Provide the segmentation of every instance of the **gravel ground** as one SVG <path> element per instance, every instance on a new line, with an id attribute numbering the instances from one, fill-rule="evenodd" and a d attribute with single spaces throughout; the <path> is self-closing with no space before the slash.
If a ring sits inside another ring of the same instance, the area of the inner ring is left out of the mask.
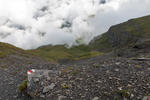
<path id="1" fill-rule="evenodd" d="M 50 70 L 54 72 L 59 72 L 57 73 L 53 73 L 50 78 L 41 78 L 41 80 L 37 80 L 34 84 L 38 85 L 33 91 L 35 92 L 32 100 L 143 100 L 148 100 L 146 99 L 142 99 L 146 96 L 150 95 L 150 60 L 143 60 L 141 61 L 134 58 L 114 57 L 116 58 L 109 57 L 107 56 L 91 58 L 92 59 L 86 59 L 78 61 L 74 61 L 66 63 L 58 64 L 52 64 L 36 58 L 31 58 L 25 57 L 25 58 L 14 56 L 9 56 L 11 57 L 1 59 L 0 66 L 0 100 L 31 100 L 26 95 L 22 93 L 22 94 L 18 92 L 18 86 L 23 80 L 27 78 L 26 72 L 30 69 L 43 69 Z M 28 91 L 29 94 L 32 91 Z M 7 66 L 6 64 L 7 61 Z"/>
<path id="2" fill-rule="evenodd" d="M 108 59 L 104 61 L 100 60 L 102 59 L 97 59 L 98 63 L 84 64 L 80 64 L 78 61 L 78 64 L 71 64 L 58 66 L 58 69 L 54 69 L 60 72 L 60 74 L 53 74 L 54 77 L 50 77 L 50 79 L 46 78 L 36 82 L 35 84 L 38 84 L 38 92 L 36 91 L 37 92 L 36 97 L 41 97 L 41 99 L 39 100 L 51 100 L 49 99 L 56 100 L 127 100 L 140 100 L 145 97 L 143 96 L 149 95 L 150 91 L 150 61 L 138 61 L 132 60 L 125 58 L 114 58 L 112 59 Z M 49 87 L 47 86 L 51 86 L 51 84 L 55 84 L 55 85 L 52 89 L 48 89 L 46 93 L 42 89 Z"/>

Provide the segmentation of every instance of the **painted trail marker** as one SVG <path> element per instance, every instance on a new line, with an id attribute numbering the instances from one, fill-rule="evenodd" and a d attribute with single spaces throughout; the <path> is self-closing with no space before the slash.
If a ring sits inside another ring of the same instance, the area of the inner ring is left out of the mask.
<path id="1" fill-rule="evenodd" d="M 34 73 L 35 71 L 35 69 L 30 69 L 32 70 L 28 70 L 27 74 L 30 75 Z"/>
<path id="2" fill-rule="evenodd" d="M 48 70 L 44 70 L 30 69 L 32 70 L 28 70 L 28 80 L 27 91 L 29 95 L 30 93 L 31 97 L 35 98 L 33 97 L 37 97 L 39 98 L 42 94 L 43 89 L 46 87 L 48 87 L 48 86 L 51 82 L 52 80 L 53 82 L 54 77 L 55 77 L 59 74 L 61 73 L 58 71 Z"/>

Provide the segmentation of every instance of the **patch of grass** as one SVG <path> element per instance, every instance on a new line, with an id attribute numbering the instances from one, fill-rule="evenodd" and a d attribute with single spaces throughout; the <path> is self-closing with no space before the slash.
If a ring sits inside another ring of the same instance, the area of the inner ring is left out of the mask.
<path id="1" fill-rule="evenodd" d="M 61 74 L 63 75 L 71 71 L 71 69 L 68 65 L 68 67 L 65 67 L 65 68 L 61 70 Z"/>
<path id="2" fill-rule="evenodd" d="M 27 80 L 25 80 L 18 86 L 18 90 L 21 92 L 25 91 L 27 88 Z"/>
<path id="3" fill-rule="evenodd" d="M 6 57 L 11 54 L 13 54 L 13 51 L 11 50 L 2 50 L 4 51 L 0 51 L 0 58 L 2 58 Z"/>
<path id="4" fill-rule="evenodd" d="M 9 67 L 6 65 L 1 65 L 0 67 L 3 69 L 7 69 Z"/>
<path id="5" fill-rule="evenodd" d="M 100 64 L 96 63 L 94 63 L 93 66 L 95 68 L 99 68 L 100 66 Z"/>
<path id="6" fill-rule="evenodd" d="M 113 100 L 118 100 L 118 97 L 116 96 L 114 96 Z"/>
<path id="7" fill-rule="evenodd" d="M 94 41 L 89 44 L 91 45 L 89 45 L 91 49 L 101 51 L 108 52 L 112 50 L 112 44 L 109 43 L 109 38 L 108 34 L 105 33 L 95 39 Z"/>
<path id="8" fill-rule="evenodd" d="M 67 52 L 67 48 L 66 47 L 62 45 L 63 46 L 59 45 L 61 46 L 46 46 L 33 50 L 28 50 L 27 52 L 40 57 L 44 58 L 46 60 L 53 62 L 55 62 L 62 59 L 68 59 L 72 58 L 70 54 Z"/>
<path id="9" fill-rule="evenodd" d="M 150 96 L 150 93 L 148 93 L 147 96 Z"/>
<path id="10" fill-rule="evenodd" d="M 80 70 L 79 69 L 76 69 L 72 70 L 72 75 L 74 75 L 74 76 L 78 74 L 79 72 L 80 74 Z"/>
<path id="11" fill-rule="evenodd" d="M 78 60 L 83 59 L 90 58 L 103 55 L 105 53 L 95 51 L 91 51 L 91 52 L 80 53 L 76 56 L 78 57 L 73 58 L 73 60 Z"/>
<path id="12" fill-rule="evenodd" d="M 141 66 L 140 65 L 136 65 L 136 68 L 141 68 Z"/>
<path id="13" fill-rule="evenodd" d="M 28 62 L 28 64 L 32 64 L 34 62 Z"/>
<path id="14" fill-rule="evenodd" d="M 82 59 L 89 58 L 101 55 L 103 55 L 103 53 L 101 52 L 96 51 L 92 51 L 89 47 L 89 46 L 84 45 L 74 46 L 70 48 L 68 48 L 64 45 L 60 45 L 54 46 L 49 45 L 49 46 L 40 47 L 40 48 L 33 50 L 28 50 L 28 53 L 35 54 L 33 55 L 39 56 L 49 61 L 56 62 L 58 62 L 62 60 L 77 60 Z"/>
<path id="15" fill-rule="evenodd" d="M 0 58 L 3 58 L 7 56 L 15 53 L 23 52 L 25 51 L 21 49 L 6 43 L 1 43 L 0 41 Z"/>
<path id="16" fill-rule="evenodd" d="M 62 89 L 68 89 L 68 86 L 67 85 L 63 83 L 61 86 L 62 86 Z"/>
<path id="17" fill-rule="evenodd" d="M 120 90 L 118 93 L 123 97 L 129 97 L 130 95 L 130 91 L 128 90 Z"/>

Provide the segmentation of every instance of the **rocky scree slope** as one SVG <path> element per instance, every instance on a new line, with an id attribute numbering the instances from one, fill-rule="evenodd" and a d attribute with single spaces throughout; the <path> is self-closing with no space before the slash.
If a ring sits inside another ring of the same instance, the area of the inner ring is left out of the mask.
<path id="1" fill-rule="evenodd" d="M 19 86 L 22 82 L 23 81 L 27 79 L 27 70 L 34 68 L 43 69 L 45 68 L 42 66 L 38 66 L 39 64 L 43 64 L 47 63 L 52 66 L 54 66 L 54 65 L 48 62 L 47 62 L 40 58 L 27 53 L 27 52 L 19 48 L 18 48 L 6 43 L 1 43 L 0 41 L 0 100 L 17 100 L 18 98 L 22 98 L 22 100 L 27 100 L 26 97 L 26 96 L 21 95 L 18 88 Z M 37 65 L 36 67 L 31 66 L 32 64 Z"/>

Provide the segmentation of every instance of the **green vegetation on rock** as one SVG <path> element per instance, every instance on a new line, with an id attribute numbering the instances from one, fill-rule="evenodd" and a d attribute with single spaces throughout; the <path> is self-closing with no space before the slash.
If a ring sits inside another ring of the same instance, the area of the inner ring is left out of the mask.
<path id="1" fill-rule="evenodd" d="M 118 100 L 117 96 L 114 96 L 113 100 Z"/>
<path id="2" fill-rule="evenodd" d="M 122 97 L 129 97 L 130 95 L 130 91 L 128 90 L 120 90 L 119 93 Z"/>
<path id="3" fill-rule="evenodd" d="M 109 42 L 109 38 L 107 34 L 105 33 L 101 35 L 92 41 L 89 45 L 91 49 L 96 50 L 105 51 L 106 52 L 111 50 L 112 48 L 112 46 Z"/>
<path id="4" fill-rule="evenodd" d="M 27 80 L 25 80 L 19 85 L 18 90 L 21 92 L 25 91 L 27 88 Z"/>

